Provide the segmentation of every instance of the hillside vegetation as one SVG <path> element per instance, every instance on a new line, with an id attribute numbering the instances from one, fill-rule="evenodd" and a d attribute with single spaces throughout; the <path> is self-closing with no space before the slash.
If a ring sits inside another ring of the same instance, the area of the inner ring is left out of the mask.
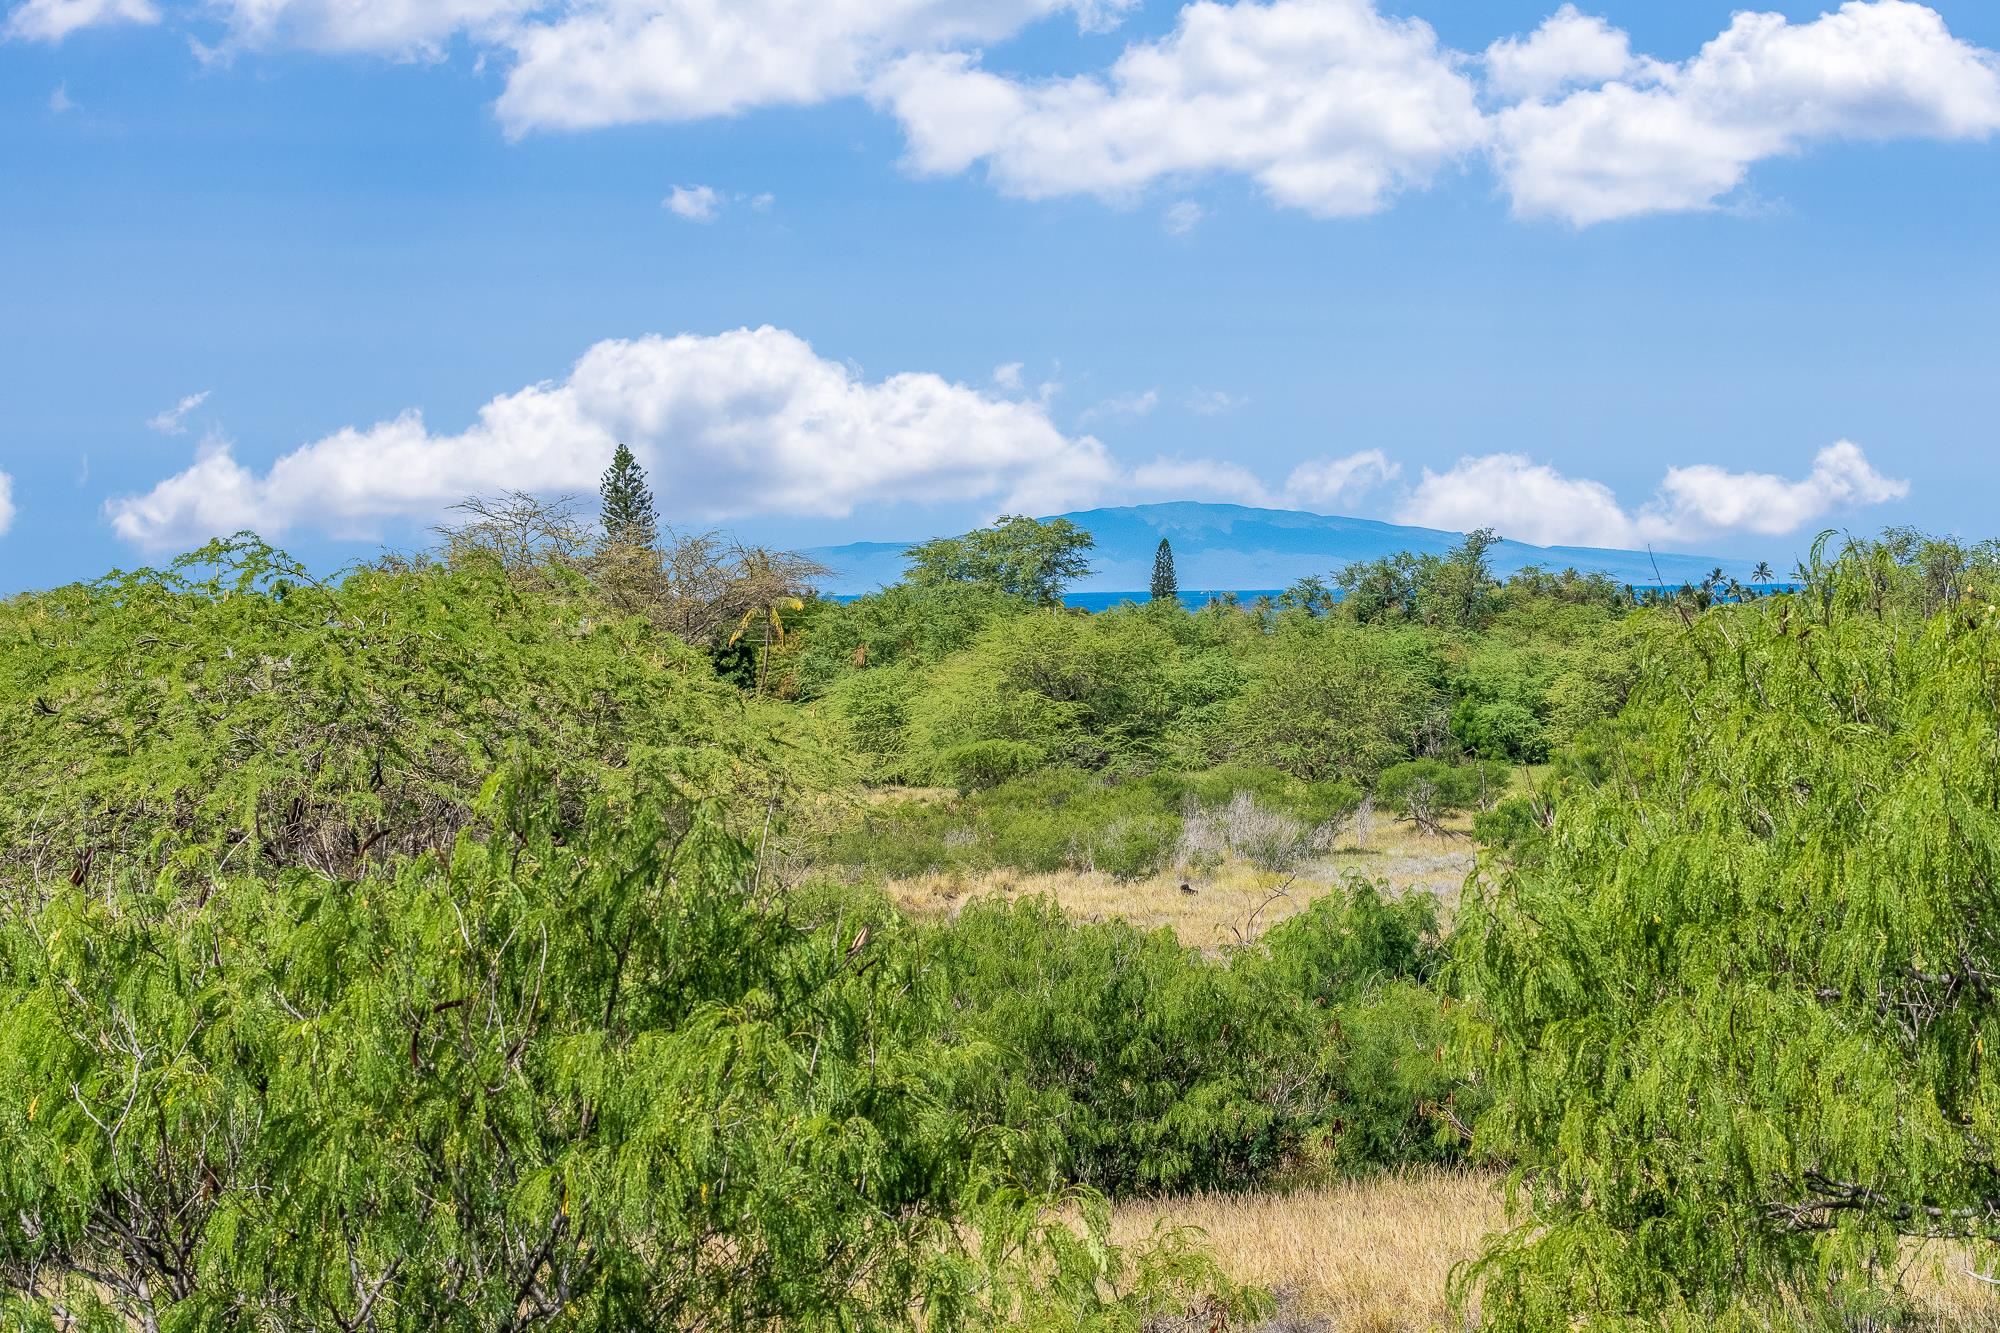
<path id="1" fill-rule="evenodd" d="M 1384 1251 L 1404 1307 L 1493 1329 L 1927 1327 L 1972 1307 L 1917 1290 L 1910 1245 L 1942 1237 L 1975 1265 L 1996 1235 L 1993 892 L 2000 853 L 2000 660 L 1992 554 L 1902 535 L 1814 555 L 1798 593 L 1758 600 L 1715 585 L 1645 598 L 1572 571 L 1492 576 L 1484 532 L 1450 552 L 1333 570 L 1265 604 L 1183 609 L 1171 595 L 1092 616 L 1061 609 L 1060 589 L 1088 563 L 1088 533 L 1022 518 L 916 549 L 906 582 L 850 603 L 815 598 L 807 561 L 659 530 L 637 465 L 621 457 L 597 528 L 521 498 L 479 505 L 430 552 L 318 578 L 247 535 L 153 570 L 17 598 L 1 607 L 0 978 L 0 1309 L 14 1328 L 167 1330 L 1248 1328 L 1324 1317 L 1362 1328 L 1369 1302 L 1322 1279 L 1331 1209 L 1390 1206 L 1400 1180 L 1477 1208 L 1477 1221 Z"/>

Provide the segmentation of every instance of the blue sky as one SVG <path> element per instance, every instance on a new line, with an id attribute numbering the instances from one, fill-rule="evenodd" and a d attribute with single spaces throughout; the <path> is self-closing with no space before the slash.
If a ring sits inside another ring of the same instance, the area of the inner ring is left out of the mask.
<path id="1" fill-rule="evenodd" d="M 1520 540 L 1712 551 L 1788 564 L 1819 527 L 1900 524 L 1989 536 L 2000 319 L 2000 7 L 1963 1 L 1782 5 L 1735 17 L 1728 3 L 1297 0 L 737 0 L 0 0 L 0 594 L 150 561 L 245 525 L 324 565 L 414 542 L 463 493 L 588 490 L 620 437 L 652 467 L 668 518 L 794 545 L 958 530 L 1003 511 L 1184 498 L 1241 500 L 1461 528 L 1488 522 Z"/>

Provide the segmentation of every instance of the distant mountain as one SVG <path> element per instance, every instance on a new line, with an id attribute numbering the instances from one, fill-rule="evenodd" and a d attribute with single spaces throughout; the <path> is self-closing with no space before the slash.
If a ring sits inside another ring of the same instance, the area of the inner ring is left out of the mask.
<path id="1" fill-rule="evenodd" d="M 1171 542 L 1182 589 L 1243 590 L 1283 588 L 1308 575 L 1329 575 L 1349 563 L 1406 551 L 1442 554 L 1462 540 L 1462 534 L 1362 519 L 1222 504 L 1179 502 L 1083 511 L 1062 515 L 1093 534 L 1092 574 L 1077 586 L 1078 592 L 1142 591 L 1149 586 L 1154 550 L 1163 537 Z M 1748 563 L 1716 557 L 1574 547 L 1541 547 L 1505 540 L 1491 552 L 1495 569 L 1504 576 L 1530 565 L 1604 573 L 1621 582 L 1644 586 L 1660 581 L 1671 587 L 1702 580 L 1716 566 L 1747 582 Z M 805 552 L 834 571 L 821 590 L 836 595 L 865 593 L 902 579 L 909 543 L 865 542 Z"/>

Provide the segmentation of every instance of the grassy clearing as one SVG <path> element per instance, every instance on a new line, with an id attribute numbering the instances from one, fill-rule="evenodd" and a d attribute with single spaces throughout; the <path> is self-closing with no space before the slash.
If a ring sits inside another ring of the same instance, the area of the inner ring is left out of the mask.
<path id="1" fill-rule="evenodd" d="M 1452 1266 L 1475 1255 L 1482 1238 L 1504 1221 L 1498 1181 L 1483 1174 L 1412 1170 L 1349 1183 L 1285 1193 L 1256 1193 L 1136 1202 L 1120 1206 L 1114 1217 L 1113 1235 L 1124 1242 L 1142 1238 L 1159 1225 L 1199 1227 L 1212 1254 L 1231 1278 L 1264 1286 L 1280 1295 L 1282 1315 L 1274 1327 L 1298 1330 L 1328 1328 L 1343 1333 L 1418 1333 L 1457 1328 L 1444 1295 Z"/>
<path id="2" fill-rule="evenodd" d="M 1358 874 L 1385 884 L 1388 893 L 1433 892 L 1447 916 L 1477 858 L 1468 819 L 1452 820 L 1448 837 L 1430 837 L 1380 812 L 1355 827 L 1337 850 L 1289 872 L 1262 870 L 1237 857 L 1208 872 L 1169 870 L 1136 879 L 1121 879 L 1102 872 L 1065 870 L 1041 873 L 1004 869 L 971 873 L 947 871 L 891 880 L 884 887 L 900 908 L 921 915 L 950 914 L 975 898 L 1050 896 L 1075 917 L 1089 921 L 1124 920 L 1147 930 L 1167 925 L 1188 946 L 1214 950 L 1255 936 L 1302 910 L 1348 876 Z"/>
<path id="3" fill-rule="evenodd" d="M 1483 1238 L 1506 1223 L 1499 1178 L 1491 1173 L 1415 1169 L 1366 1179 L 1286 1192 L 1263 1192 L 1127 1202 L 1114 1212 L 1113 1237 L 1122 1244 L 1141 1241 L 1159 1227 L 1194 1227 L 1229 1278 L 1277 1292 L 1281 1312 L 1267 1333 L 1459 1333 L 1466 1326 L 1454 1317 L 1444 1294 L 1453 1267 L 1476 1256 Z M 1946 1242 L 1909 1243 L 1899 1278 L 1921 1327 L 1948 1333 L 2000 1333 L 2000 1289 L 1974 1275 L 1995 1272 L 1995 1247 L 1977 1250 Z"/>

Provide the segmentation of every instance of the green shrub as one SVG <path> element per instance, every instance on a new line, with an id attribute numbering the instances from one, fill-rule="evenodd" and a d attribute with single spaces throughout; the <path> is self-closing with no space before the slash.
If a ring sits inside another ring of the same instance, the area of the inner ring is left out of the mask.
<path id="1" fill-rule="evenodd" d="M 1279 1166 L 1326 1117 L 1334 1090 L 1323 1044 L 1325 1018 L 1182 947 L 1168 931 L 1145 933 L 1123 923 L 1075 923 L 1047 899 L 1010 904 L 974 903 L 963 910 L 939 943 L 971 1028 L 1005 1052 L 983 1087 L 968 1088 L 975 1109 L 1008 1124 L 1047 1129 L 1058 1164 L 1068 1178 L 1114 1194 L 1224 1187 L 1259 1179 Z"/>
<path id="2" fill-rule="evenodd" d="M 0 602 L 0 888 L 166 872 L 186 882 L 291 869 L 350 876 L 397 856 L 450 849 L 484 777 L 510 755 L 527 754 L 552 774 L 561 797 L 577 810 L 591 794 L 679 788 L 718 797 L 749 815 L 823 757 L 807 720 L 788 720 L 782 748 L 772 741 L 777 715 L 719 682 L 702 654 L 602 604 L 581 577 L 558 568 L 530 577 L 491 558 L 359 570 L 322 583 L 285 555 L 247 538 L 214 543 L 170 565 Z"/>
<path id="3" fill-rule="evenodd" d="M 1472 808 L 1488 809 L 1505 795 L 1511 775 L 1506 765 L 1487 760 L 1455 765 L 1431 758 L 1398 764 L 1384 771 L 1376 784 L 1376 795 L 1382 802 L 1427 833 L 1441 834 L 1443 819 Z"/>
<path id="4" fill-rule="evenodd" d="M 1551 830 L 1464 905 L 1455 969 L 1489 1025 L 1474 1044 L 1496 1102 L 1478 1126 L 1483 1143 L 1520 1161 L 1525 1200 L 1519 1228 L 1495 1240 L 1472 1273 L 1488 1328 L 1766 1328 L 1797 1304 L 1835 1326 L 1861 1302 L 1886 1303 L 1911 1235 L 1992 1238 L 2000 1100 L 1988 1036 L 2000 1041 L 2000 937 L 1993 914 L 2000 862 L 2000 720 L 1994 704 L 2000 634 L 1994 554 L 1889 542 L 1810 565 L 1806 590 L 1673 621 L 1620 720 L 1595 752 L 1563 767 Z"/>
<path id="5" fill-rule="evenodd" d="M 1480 758 L 1531 764 L 1544 762 L 1548 755 L 1547 737 L 1542 723 L 1530 709 L 1520 703 L 1509 700 L 1482 703 L 1466 700 L 1453 712 L 1452 731 L 1467 751 Z"/>
<path id="6" fill-rule="evenodd" d="M 1092 846 L 1091 855 L 1092 867 L 1119 879 L 1137 879 L 1156 873 L 1171 861 L 1180 833 L 1180 820 L 1165 816 L 1139 816 L 1118 818 L 1106 827 Z"/>
<path id="7" fill-rule="evenodd" d="M 937 775 L 964 793 L 986 789 L 1036 771 L 1045 762 L 1046 754 L 1042 747 L 1028 742 L 1001 740 L 983 740 L 951 747 L 938 756 L 935 769 Z"/>
<path id="8" fill-rule="evenodd" d="M 1303 779 L 1364 782 L 1409 752 L 1410 740 L 1433 705 L 1435 691 L 1420 656 L 1409 651 L 1419 641 L 1395 638 L 1388 630 L 1371 630 L 1346 621 L 1289 614 L 1280 618 L 1278 630 L 1250 656 L 1243 691 L 1230 703 L 1222 745 L 1226 753 L 1274 766 Z"/>
<path id="9" fill-rule="evenodd" d="M 1169 1249 L 1157 1264 L 1103 1249 L 1103 1211 L 1087 1206 L 1079 1235 L 1016 1168 L 1036 1169 L 1032 1141 L 969 1116 L 960 1091 L 995 1065 L 991 1048 L 955 1030 L 940 973 L 885 920 L 826 901 L 810 923 L 754 892 L 747 849 L 698 811 L 669 801 L 601 808 L 580 826 L 543 781 L 505 779 L 449 860 L 430 856 L 354 884 L 311 875 L 213 880 L 198 898 L 145 884 L 59 891 L 0 926 L 0 1289 L 12 1324 L 67 1328 L 55 1310 L 83 1311 L 89 1327 L 489 1330 L 723 1326 L 746 1329 L 1013 1326 L 1025 1314 L 1062 1327 L 1133 1328 L 1145 1310 L 1199 1302 L 1212 1271 Z"/>
<path id="10" fill-rule="evenodd" d="M 1169 931 L 1143 932 L 1123 922 L 1077 923 L 1048 900 L 973 903 L 932 935 L 970 1028 L 1006 1055 L 966 1091 L 975 1112 L 1046 1136 L 1045 1146 L 1067 1178 L 1116 1194 L 1252 1187 L 1311 1157 L 1344 1168 L 1452 1158 L 1463 1150 L 1448 1109 L 1463 1100 L 1463 1072 L 1439 1055 L 1448 1021 L 1443 1002 L 1419 984 L 1437 964 L 1435 904 L 1425 896 L 1388 901 L 1371 885 L 1361 882 L 1320 897 L 1308 910 L 1226 961 L 1181 946 Z"/>
<path id="11" fill-rule="evenodd" d="M 1513 797 L 1501 801 L 1490 810 L 1476 813 L 1473 820 L 1474 837 L 1484 847 L 1493 851 L 1518 854 L 1543 832 L 1542 806 L 1535 799 L 1527 797 Z"/>

